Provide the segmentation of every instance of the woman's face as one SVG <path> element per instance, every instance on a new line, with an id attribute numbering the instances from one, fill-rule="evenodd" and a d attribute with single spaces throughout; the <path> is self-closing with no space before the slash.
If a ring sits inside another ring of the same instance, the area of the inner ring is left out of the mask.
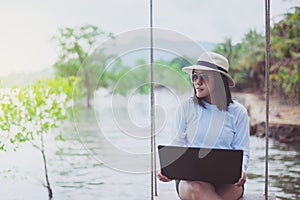
<path id="1" fill-rule="evenodd" d="M 192 75 L 192 79 L 194 87 L 196 92 L 196 96 L 200 98 L 204 98 L 208 103 L 212 103 L 211 96 L 210 94 L 214 86 L 214 72 L 210 71 L 198 70 L 194 70 L 194 74 Z"/>

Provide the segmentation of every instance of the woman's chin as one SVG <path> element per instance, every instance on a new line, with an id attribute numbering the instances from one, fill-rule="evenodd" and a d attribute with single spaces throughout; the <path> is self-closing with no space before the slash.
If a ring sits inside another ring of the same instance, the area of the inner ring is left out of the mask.
<path id="1" fill-rule="evenodd" d="M 206 95 L 201 92 L 198 92 L 197 90 L 196 95 L 198 98 L 202 98 L 206 96 Z"/>

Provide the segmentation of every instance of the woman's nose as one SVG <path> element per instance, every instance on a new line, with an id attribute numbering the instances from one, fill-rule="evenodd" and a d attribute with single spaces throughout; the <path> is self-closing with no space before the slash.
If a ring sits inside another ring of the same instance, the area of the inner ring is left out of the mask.
<path id="1" fill-rule="evenodd" d="M 204 82 L 204 80 L 200 77 L 198 77 L 198 79 L 197 77 L 195 81 L 199 84 L 203 84 Z"/>
<path id="2" fill-rule="evenodd" d="M 203 84 L 203 80 L 198 78 L 195 80 L 195 84 L 202 85 Z"/>

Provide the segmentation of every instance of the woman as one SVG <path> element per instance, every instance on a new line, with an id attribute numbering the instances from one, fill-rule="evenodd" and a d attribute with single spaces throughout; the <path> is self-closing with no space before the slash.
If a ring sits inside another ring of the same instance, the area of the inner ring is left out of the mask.
<path id="1" fill-rule="evenodd" d="M 233 184 L 221 184 L 217 185 L 201 181 L 195 181 L 175 180 L 176 184 L 176 189 L 180 198 L 184 200 L 232 200 L 239 199 L 243 194 L 249 155 L 249 123 L 247 111 L 242 105 L 237 102 L 232 100 L 230 87 L 234 87 L 235 83 L 228 73 L 229 64 L 227 59 L 223 56 L 219 54 L 211 52 L 205 52 L 200 57 L 195 65 L 183 68 L 183 71 L 190 74 L 194 89 L 194 96 L 183 103 L 177 111 L 173 131 L 176 135 L 174 136 L 173 144 L 178 146 L 199 147 L 227 149 L 239 149 L 243 150 L 243 161 L 241 177 L 237 183 Z M 157 175 L 162 182 L 172 181 L 160 172 Z"/>

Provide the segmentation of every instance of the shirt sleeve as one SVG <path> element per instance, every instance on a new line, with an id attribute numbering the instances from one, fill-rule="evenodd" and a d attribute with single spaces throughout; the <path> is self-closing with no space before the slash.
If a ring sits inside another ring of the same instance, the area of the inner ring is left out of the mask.
<path id="1" fill-rule="evenodd" d="M 172 145 L 179 146 L 186 146 L 187 139 L 186 138 L 186 133 L 187 123 L 185 113 L 184 106 L 180 105 L 177 109 L 175 117 L 172 124 Z"/>
<path id="2" fill-rule="evenodd" d="M 241 111 L 239 115 L 237 115 L 236 127 L 236 131 L 235 135 L 233 139 L 232 145 L 233 149 L 238 149 L 243 150 L 243 162 L 242 169 L 245 173 L 246 172 L 248 165 L 249 154 L 250 144 L 250 138 L 249 123 L 249 119 L 246 108 L 245 109 Z"/>

